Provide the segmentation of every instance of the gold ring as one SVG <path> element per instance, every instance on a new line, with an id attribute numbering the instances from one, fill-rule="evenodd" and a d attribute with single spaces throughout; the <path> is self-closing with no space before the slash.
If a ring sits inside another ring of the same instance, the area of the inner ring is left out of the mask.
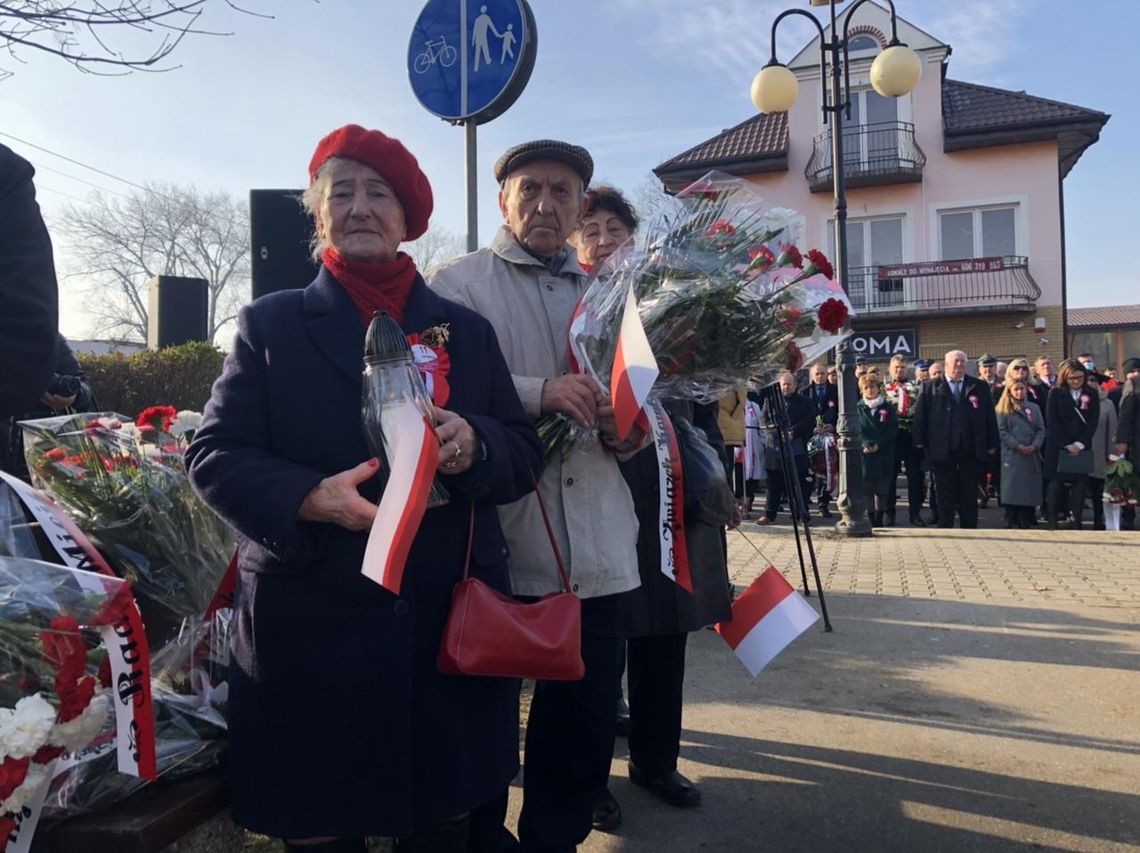
<path id="1" fill-rule="evenodd" d="M 462 455 L 462 451 L 458 443 L 456 442 L 455 447 L 454 459 L 458 459 Z"/>

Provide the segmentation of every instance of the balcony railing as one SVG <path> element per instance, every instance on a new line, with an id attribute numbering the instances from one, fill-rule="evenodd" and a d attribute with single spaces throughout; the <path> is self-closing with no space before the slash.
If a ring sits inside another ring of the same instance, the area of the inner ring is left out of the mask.
<path id="1" fill-rule="evenodd" d="M 921 181 L 926 156 L 915 140 L 914 125 L 907 122 L 883 122 L 844 127 L 842 134 L 845 183 L 848 187 L 867 186 Z M 813 146 L 813 154 L 804 170 L 812 192 L 828 191 L 833 187 L 831 129 L 816 135 Z"/>
<path id="2" fill-rule="evenodd" d="M 1042 293 L 1029 272 L 1027 256 L 1006 256 L 849 268 L 848 275 L 849 298 L 857 314 L 885 314 L 948 313 L 962 314 L 1015 310 L 1032 310 Z"/>

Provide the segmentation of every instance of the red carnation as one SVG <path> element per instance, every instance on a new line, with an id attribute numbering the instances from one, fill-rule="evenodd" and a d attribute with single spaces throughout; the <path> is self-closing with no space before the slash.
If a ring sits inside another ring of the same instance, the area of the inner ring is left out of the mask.
<path id="1" fill-rule="evenodd" d="M 45 458 L 52 461 L 60 461 L 66 458 L 67 452 L 62 448 L 57 447 L 49 450 L 45 453 Z"/>
<path id="2" fill-rule="evenodd" d="M 74 683 L 72 687 L 60 693 L 60 706 L 58 712 L 58 721 L 63 724 L 80 716 L 93 699 L 97 681 L 89 675 Z"/>
<path id="3" fill-rule="evenodd" d="M 814 265 L 817 271 L 829 279 L 833 277 L 833 269 L 828 259 L 823 253 L 816 249 L 808 250 L 807 256 L 808 260 Z"/>
<path id="4" fill-rule="evenodd" d="M 797 269 L 802 269 L 803 265 L 803 258 L 797 247 L 791 243 L 781 245 L 781 251 L 779 261 L 781 266 L 790 265 Z"/>
<path id="5" fill-rule="evenodd" d="M 828 333 L 836 333 L 846 324 L 848 317 L 848 310 L 846 304 L 839 299 L 829 298 L 818 309 L 818 319 L 819 327 Z"/>
<path id="6" fill-rule="evenodd" d="M 41 632 L 41 639 L 44 649 L 44 657 L 53 668 L 62 672 L 65 668 L 73 673 L 77 662 L 86 660 L 86 646 L 80 633 L 77 620 L 73 616 L 62 615 L 53 618 L 50 624 L 50 630 Z"/>
<path id="7" fill-rule="evenodd" d="M 9 757 L 0 763 L 0 800 L 5 800 L 23 783 L 26 777 L 29 764 L 29 757 L 18 759 Z"/>
<path id="8" fill-rule="evenodd" d="M 795 328 L 798 324 L 802 316 L 802 310 L 796 306 L 789 306 L 785 311 L 782 320 L 784 327 L 790 330 Z"/>
<path id="9" fill-rule="evenodd" d="M 715 221 L 708 231 L 707 236 L 714 236 L 720 233 L 724 233 L 726 235 L 732 235 L 736 229 L 730 223 L 723 219 L 720 219 Z"/>
<path id="10" fill-rule="evenodd" d="M 754 263 L 760 260 L 769 265 L 775 262 L 775 257 L 771 251 L 767 246 L 761 244 L 748 251 L 749 259 Z"/>
<path id="11" fill-rule="evenodd" d="M 38 764 L 47 764 L 57 758 L 65 752 L 65 747 L 45 745 L 40 748 L 31 758 L 32 762 Z"/>
<path id="12" fill-rule="evenodd" d="M 804 357 L 802 351 L 794 341 L 788 341 L 785 349 L 787 369 L 794 373 L 802 367 L 804 362 Z"/>
<path id="13" fill-rule="evenodd" d="M 160 405 L 147 408 L 137 416 L 135 423 L 138 427 L 150 426 L 157 430 L 165 432 L 169 430 L 177 414 L 176 410 L 173 406 L 165 405 Z"/>

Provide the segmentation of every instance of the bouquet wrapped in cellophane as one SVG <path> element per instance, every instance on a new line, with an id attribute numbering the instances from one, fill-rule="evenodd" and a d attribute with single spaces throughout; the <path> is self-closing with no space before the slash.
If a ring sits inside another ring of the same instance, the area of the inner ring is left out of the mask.
<path id="1" fill-rule="evenodd" d="M 201 416 L 160 406 L 143 411 L 135 421 L 114 413 L 85 413 L 23 422 L 26 460 L 34 485 L 47 491 L 88 536 L 92 537 L 112 561 L 114 568 L 131 581 L 149 624 L 168 636 L 150 635 L 155 648 L 177 631 L 183 618 L 202 614 L 210 603 L 227 568 L 234 545 L 233 532 L 195 495 L 187 477 L 183 457 L 189 434 L 196 428 Z"/>
<path id="2" fill-rule="evenodd" d="M 0 852 L 6 848 L 10 838 L 34 831 L 34 820 L 28 822 L 38 795 L 42 797 L 59 761 L 80 753 L 103 741 L 113 770 L 115 766 L 113 702 L 109 694 L 109 663 L 106 649 L 93 629 L 118 623 L 130 601 L 129 585 L 124 580 L 3 553 L 14 543 L 23 551 L 32 541 L 12 531 L 12 519 L 19 518 L 18 508 L 9 502 L 6 487 L 0 487 L 5 492 L 0 510 L 7 532 L 0 539 Z"/>
<path id="3" fill-rule="evenodd" d="M 197 770 L 217 763 L 225 746 L 226 725 L 223 712 L 228 693 L 230 606 L 222 588 L 234 547 L 234 534 L 193 492 L 182 457 L 201 415 L 158 405 L 143 412 L 134 421 L 114 413 L 89 413 L 23 422 L 28 468 L 36 485 L 46 491 L 107 556 L 114 570 L 132 582 L 151 642 L 151 687 L 154 704 L 157 772 L 164 776 Z M 54 778 L 44 812 L 57 815 L 87 810 L 122 797 L 145 783 L 134 777 L 115 772 L 114 754 L 104 751 Z"/>
<path id="4" fill-rule="evenodd" d="M 797 370 L 839 344 L 850 334 L 851 306 L 826 257 L 814 249 L 802 255 L 788 231 L 795 213 L 785 209 L 766 209 L 754 184 L 713 171 L 677 194 L 675 203 L 653 219 L 644 236 L 644 249 L 617 251 L 601 268 L 584 295 L 570 330 L 570 347 L 581 370 L 595 377 L 608 392 L 627 293 L 632 285 L 643 327 L 660 372 L 652 393 L 660 399 L 685 398 L 708 403 L 751 381 L 766 386 L 783 370 Z M 547 415 L 537 423 L 549 454 L 579 433 L 563 415 Z"/>

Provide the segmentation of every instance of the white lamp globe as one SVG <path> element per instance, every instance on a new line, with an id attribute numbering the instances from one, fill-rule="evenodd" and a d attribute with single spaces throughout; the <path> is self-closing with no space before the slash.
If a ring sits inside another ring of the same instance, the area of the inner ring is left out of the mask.
<path id="1" fill-rule="evenodd" d="M 900 97 L 913 91 L 920 78 L 922 69 L 921 61 L 916 52 L 904 45 L 895 45 L 886 48 L 875 59 L 870 70 L 870 81 L 874 90 L 883 97 Z"/>
<path id="2" fill-rule="evenodd" d="M 795 76 L 787 67 L 780 65 L 768 65 L 757 74 L 752 83 L 751 90 L 751 98 L 757 109 L 764 113 L 772 113 L 787 112 L 795 102 L 798 92 L 798 82 Z"/>

